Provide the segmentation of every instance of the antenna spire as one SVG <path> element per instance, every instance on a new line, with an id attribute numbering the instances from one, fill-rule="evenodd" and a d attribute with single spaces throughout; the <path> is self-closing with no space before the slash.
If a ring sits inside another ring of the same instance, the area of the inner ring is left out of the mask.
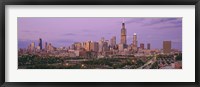
<path id="1" fill-rule="evenodd" d="M 122 23 L 123 21 L 122 25 L 122 28 L 125 29 L 125 24 L 124 17 Z"/>

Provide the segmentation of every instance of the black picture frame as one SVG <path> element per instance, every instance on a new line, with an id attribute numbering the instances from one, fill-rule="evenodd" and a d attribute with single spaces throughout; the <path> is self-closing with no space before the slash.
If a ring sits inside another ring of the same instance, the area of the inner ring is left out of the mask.
<path id="1" fill-rule="evenodd" d="M 159 86 L 168 87 L 198 87 L 200 86 L 199 81 L 199 63 L 200 63 L 198 50 L 199 50 L 199 40 L 200 18 L 200 0 L 1 0 L 0 10 L 0 21 L 1 19 L 0 26 L 0 36 L 0 51 L 1 49 L 0 56 L 0 83 L 1 87 L 50 87 L 75 87 L 79 86 L 80 87 L 84 86 L 87 87 L 87 86 L 91 87 L 96 86 L 101 87 L 103 86 L 108 87 L 112 86 L 121 87 L 161 87 Z M 5 6 L 8 5 L 195 5 L 195 45 L 196 43 L 195 50 L 195 82 L 57 82 L 9 82 L 5 82 L 5 55 L 5 48 L 6 44 L 5 39 L 6 39 L 5 34 L 6 34 L 5 29 L 5 16 L 6 18 L 5 11 Z"/>

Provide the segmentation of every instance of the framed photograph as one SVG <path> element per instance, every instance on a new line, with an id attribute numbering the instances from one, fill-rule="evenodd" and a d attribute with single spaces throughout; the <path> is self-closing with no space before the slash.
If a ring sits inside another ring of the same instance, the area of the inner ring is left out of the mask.
<path id="1" fill-rule="evenodd" d="M 50 1 L 42 0 L 38 1 L 28 0 L 9 0 L 7 1 L 1 1 L 1 13 L 0 17 L 1 23 L 1 51 L 0 56 L 1 86 L 4 87 L 51 86 L 49 87 L 84 86 L 143 86 L 147 87 L 152 86 L 170 86 L 174 87 L 180 86 L 195 87 L 199 86 L 199 60 L 198 47 L 200 12 L 200 4 L 199 0 L 164 0 L 160 1 L 154 0 L 136 0 L 130 1 L 126 0 L 122 1 L 118 0 L 112 0 L 104 1 L 98 0 L 94 1 L 90 0 L 48 0 Z"/>

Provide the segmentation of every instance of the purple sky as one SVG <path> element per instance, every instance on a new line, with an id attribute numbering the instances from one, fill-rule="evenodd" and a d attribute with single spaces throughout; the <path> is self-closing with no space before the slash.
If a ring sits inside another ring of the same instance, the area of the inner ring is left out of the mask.
<path id="1" fill-rule="evenodd" d="M 68 46 L 73 43 L 76 42 L 80 42 L 92 40 L 93 41 L 99 41 L 101 37 L 105 37 L 106 40 L 110 40 L 111 36 L 116 36 L 117 40 L 117 43 L 119 43 L 120 38 L 121 24 L 123 20 L 124 19 L 125 20 L 125 24 L 127 31 L 127 40 L 128 44 L 131 44 L 134 32 L 135 33 L 137 33 L 138 41 L 138 45 L 139 43 L 143 43 L 145 44 L 145 48 L 147 47 L 146 43 L 151 43 L 151 48 L 156 49 L 160 49 L 162 48 L 162 44 L 164 40 L 171 40 L 172 42 L 172 48 L 176 48 L 177 49 L 182 50 L 182 18 L 114 18 L 108 17 L 109 18 L 93 17 L 88 18 L 86 17 L 74 17 L 76 18 L 68 17 L 49 17 L 51 18 L 45 17 L 19 17 L 17 21 L 18 21 L 18 42 L 19 48 L 26 48 L 31 42 L 35 42 L 36 45 L 38 45 L 38 39 L 42 37 L 43 43 L 44 46 L 44 42 L 52 43 L 53 46 L 59 47 L 64 46 Z"/>

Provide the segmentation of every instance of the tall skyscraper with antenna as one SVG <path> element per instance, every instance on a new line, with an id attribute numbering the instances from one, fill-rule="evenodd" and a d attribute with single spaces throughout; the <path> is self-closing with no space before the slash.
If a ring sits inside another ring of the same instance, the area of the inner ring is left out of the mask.
<path id="1" fill-rule="evenodd" d="M 125 44 L 127 44 L 126 35 L 126 30 L 124 20 L 123 20 L 121 32 L 121 44 L 127 45 Z"/>
<path id="2" fill-rule="evenodd" d="M 42 40 L 43 39 L 39 38 L 39 45 L 38 45 L 41 51 L 42 47 Z"/>

